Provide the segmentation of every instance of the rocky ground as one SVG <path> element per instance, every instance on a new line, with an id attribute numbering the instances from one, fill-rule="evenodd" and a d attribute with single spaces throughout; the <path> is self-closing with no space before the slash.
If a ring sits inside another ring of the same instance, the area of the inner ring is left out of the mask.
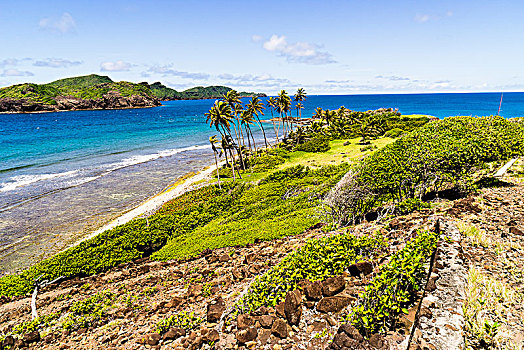
<path id="1" fill-rule="evenodd" d="M 234 247 L 205 252 L 197 258 L 186 261 L 155 262 L 144 259 L 126 264 L 100 275 L 66 281 L 46 287 L 38 293 L 37 308 L 40 317 L 51 314 L 46 331 L 24 330 L 22 339 L 5 338 L 3 345 L 36 349 L 150 349 L 207 349 L 408 349 L 445 349 L 426 334 L 441 334 L 443 338 L 459 335 L 470 348 L 478 349 L 496 345 L 500 349 L 521 348 L 524 337 L 523 311 L 524 219 L 524 185 L 517 176 L 505 178 L 507 186 L 482 189 L 478 195 L 454 201 L 443 201 L 433 209 L 398 218 L 382 223 L 363 223 L 350 229 L 355 235 L 364 235 L 381 229 L 389 239 L 391 253 L 401 248 L 412 230 L 435 225 L 436 213 L 461 230 L 454 230 L 456 239 L 443 240 L 431 265 L 427 286 L 407 315 L 401 318 L 396 329 L 383 336 L 374 336 L 366 341 L 352 326 L 340 326 L 340 314 L 351 306 L 372 276 L 387 259 L 355 265 L 342 275 L 313 283 L 303 280 L 297 290 L 287 294 L 285 301 L 273 308 L 261 308 L 254 313 L 231 316 L 232 306 L 255 278 L 280 262 L 287 254 L 303 245 L 306 240 L 336 233 L 324 233 L 320 227 L 313 227 L 301 235 L 268 242 L 259 242 L 247 247 Z M 31 320 L 31 297 L 0 300 L 0 332 L 6 333 L 22 322 Z M 479 336 L 475 325 L 485 321 L 503 323 L 490 333 L 493 343 L 485 335 Z M 167 325 L 162 329 L 157 328 L 161 321 L 178 314 L 184 316 L 185 328 Z M 456 274 L 453 266 L 462 268 L 465 277 L 453 280 Z M 495 281 L 504 286 L 487 287 L 478 281 Z M 459 315 L 462 323 L 445 320 Z M 454 344 L 447 348 L 463 349 L 464 345 Z M 505 288 L 501 295 L 489 290 Z M 453 305 L 443 301 L 438 298 L 449 298 Z M 430 331 L 428 325 L 440 325 Z M 447 339 L 439 339 L 440 345 Z"/>

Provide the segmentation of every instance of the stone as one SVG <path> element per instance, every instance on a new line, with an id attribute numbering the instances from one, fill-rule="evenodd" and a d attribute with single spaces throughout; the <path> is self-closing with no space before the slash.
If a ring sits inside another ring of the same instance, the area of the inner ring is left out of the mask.
<path id="1" fill-rule="evenodd" d="M 271 333 L 278 337 L 282 339 L 287 338 L 288 334 L 287 324 L 283 319 L 277 318 L 273 323 L 271 330 Z"/>
<path id="2" fill-rule="evenodd" d="M 156 345 L 157 345 L 161 338 L 160 334 L 156 333 L 150 333 L 145 336 L 145 340 L 147 344 L 151 346 Z"/>
<path id="3" fill-rule="evenodd" d="M 185 300 L 183 297 L 177 296 L 173 296 L 170 301 L 166 303 L 165 307 L 168 308 L 175 308 L 182 304 Z"/>
<path id="4" fill-rule="evenodd" d="M 355 327 L 350 324 L 344 324 L 342 325 L 341 325 L 338 331 L 339 333 L 342 332 L 349 336 L 350 338 L 360 342 L 364 339 L 362 335 L 360 333 Z"/>
<path id="5" fill-rule="evenodd" d="M 244 258 L 244 263 L 246 264 L 250 264 L 254 262 L 255 260 L 256 262 L 256 257 L 254 253 L 251 253 L 247 254 Z"/>
<path id="6" fill-rule="evenodd" d="M 217 330 L 216 329 L 212 329 L 208 331 L 204 337 L 203 335 L 203 340 L 208 343 L 212 343 L 210 342 L 216 343 L 220 338 L 220 336 Z"/>
<path id="7" fill-rule="evenodd" d="M 35 331 L 28 333 L 24 334 L 23 338 L 24 342 L 28 343 L 32 343 L 40 341 L 40 334 L 36 329 Z"/>
<path id="8" fill-rule="evenodd" d="M 260 317 L 259 320 L 261 327 L 266 328 L 271 328 L 274 321 L 274 317 L 270 315 L 264 315 Z"/>
<path id="9" fill-rule="evenodd" d="M 519 235 L 521 236 L 524 235 L 524 232 L 518 228 L 514 226 L 509 228 L 509 232 L 512 234 Z"/>
<path id="10" fill-rule="evenodd" d="M 330 347 L 332 349 L 361 349 L 363 348 L 358 345 L 360 345 L 358 341 L 355 340 L 350 338 L 349 336 L 344 333 L 340 333 L 336 334 Z"/>
<path id="11" fill-rule="evenodd" d="M 333 296 L 331 297 L 326 297 L 320 300 L 316 306 L 316 310 L 323 313 L 335 313 L 341 311 L 345 307 L 349 305 L 353 298 L 341 296 Z"/>
<path id="12" fill-rule="evenodd" d="M 277 315 L 283 318 L 285 318 L 286 317 L 285 312 L 285 302 L 280 302 L 280 303 L 276 305 L 275 310 Z"/>
<path id="13" fill-rule="evenodd" d="M 320 300 L 322 297 L 322 285 L 320 281 L 316 281 L 310 283 L 304 287 L 304 291 L 307 299 L 310 300 Z"/>
<path id="14" fill-rule="evenodd" d="M 239 330 L 236 334 L 236 338 L 238 342 L 244 344 L 257 338 L 258 334 L 257 329 L 254 327 L 250 327 L 248 328 Z"/>
<path id="15" fill-rule="evenodd" d="M 15 338 L 13 336 L 9 335 L 7 336 L 6 336 L 2 343 L 2 346 L 3 348 L 10 347 L 14 346 L 15 342 Z"/>
<path id="16" fill-rule="evenodd" d="M 383 336 L 379 334 L 374 334 L 370 337 L 369 341 L 370 345 L 371 345 L 377 349 L 383 349 L 388 348 L 387 345 L 387 344 Z"/>
<path id="17" fill-rule="evenodd" d="M 188 289 L 187 294 L 188 297 L 192 297 L 201 295 L 202 291 L 202 285 L 200 284 L 192 284 L 194 285 L 190 285 Z"/>
<path id="18" fill-rule="evenodd" d="M 328 326 L 326 321 L 315 320 L 307 329 L 308 333 L 316 332 L 320 332 L 321 331 Z"/>
<path id="19" fill-rule="evenodd" d="M 296 291 L 291 291 L 286 294 L 284 305 L 284 310 L 286 319 L 290 325 L 298 325 L 300 321 L 302 315 L 301 294 L 299 290 L 294 290 Z"/>
<path id="20" fill-rule="evenodd" d="M 174 340 L 186 335 L 186 333 L 185 329 L 177 327 L 172 327 L 174 328 L 171 328 L 164 334 L 163 339 L 166 340 Z"/>
<path id="21" fill-rule="evenodd" d="M 325 296 L 329 297 L 337 294 L 344 290 L 345 286 L 345 280 L 343 276 L 339 275 L 340 276 L 332 277 L 328 278 L 322 282 L 322 294 Z"/>
<path id="22" fill-rule="evenodd" d="M 245 329 L 250 327 L 254 325 L 255 321 L 254 318 L 246 314 L 239 314 L 237 317 L 237 328 L 240 329 Z"/>
<path id="23" fill-rule="evenodd" d="M 217 298 L 212 302 L 207 305 L 207 321 L 211 323 L 215 323 L 219 321 L 220 320 L 222 315 L 226 308 L 225 304 L 222 298 L 220 296 Z"/>
<path id="24" fill-rule="evenodd" d="M 271 329 L 263 329 L 259 330 L 258 338 L 260 341 L 262 345 L 267 343 L 267 342 L 270 337 L 272 332 Z"/>
<path id="25" fill-rule="evenodd" d="M 219 261 L 222 262 L 228 262 L 230 260 L 230 256 L 226 253 L 219 255 Z"/>

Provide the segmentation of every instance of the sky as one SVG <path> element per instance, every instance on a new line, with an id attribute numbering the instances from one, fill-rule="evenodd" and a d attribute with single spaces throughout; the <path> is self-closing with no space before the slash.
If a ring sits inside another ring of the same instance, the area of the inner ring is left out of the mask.
<path id="1" fill-rule="evenodd" d="M 283 89 L 293 92 L 301 86 L 310 94 L 419 93 L 497 91 L 524 91 L 524 0 L 475 1 L 465 0 L 419 0 L 415 1 L 389 0 L 254 1 L 250 0 L 198 1 L 75 0 L 61 1 L 0 0 L 0 87 L 25 82 L 45 83 L 62 78 L 93 73 L 108 76 L 114 80 L 161 82 L 180 91 L 194 86 L 225 85 L 243 91 L 253 91 L 273 94 Z"/>

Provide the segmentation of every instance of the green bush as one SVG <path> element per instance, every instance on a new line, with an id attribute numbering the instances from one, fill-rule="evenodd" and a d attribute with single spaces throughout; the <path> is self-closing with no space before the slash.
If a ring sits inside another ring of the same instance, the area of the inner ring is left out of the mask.
<path id="1" fill-rule="evenodd" d="M 204 320 L 203 318 L 195 316 L 193 312 L 185 312 L 185 311 L 173 315 L 165 319 L 158 322 L 156 329 L 158 333 L 162 334 L 166 332 L 173 327 L 177 327 L 182 328 L 186 330 L 191 330 L 197 328 Z"/>
<path id="2" fill-rule="evenodd" d="M 383 135 L 386 137 L 392 138 L 396 138 L 400 136 L 404 133 L 404 130 L 403 130 L 399 128 L 395 128 L 390 130 L 389 130 Z"/>
<path id="3" fill-rule="evenodd" d="M 331 148 L 329 144 L 329 138 L 328 138 L 324 136 L 318 136 L 308 141 L 295 147 L 295 151 L 300 151 L 316 153 L 321 152 L 326 152 Z"/>
<path id="4" fill-rule="evenodd" d="M 343 318 L 346 322 L 350 322 L 363 334 L 369 336 L 378 332 L 384 333 L 393 327 L 400 313 L 408 313 L 407 307 L 414 301 L 417 292 L 423 289 L 427 274 L 425 266 L 434 251 L 440 235 L 435 232 L 422 231 L 414 238 L 408 242 L 404 248 L 393 255 L 388 263 L 382 267 L 379 273 L 359 296 L 357 303 L 348 315 Z"/>
<path id="5" fill-rule="evenodd" d="M 430 208 L 430 204 L 423 201 L 418 198 L 412 198 L 404 200 L 396 205 L 396 209 L 397 213 L 401 215 L 405 215 L 424 208 Z"/>
<path id="6" fill-rule="evenodd" d="M 257 278 L 250 286 L 248 291 L 234 306 L 236 313 L 248 313 L 256 310 L 262 306 L 268 306 L 273 307 L 284 298 L 287 292 L 296 289 L 299 282 L 303 280 L 316 281 L 342 274 L 349 266 L 357 262 L 376 259 L 383 252 L 387 242 L 379 232 L 373 235 L 358 238 L 350 233 L 335 235 L 323 238 L 310 240 L 302 247 L 290 254 L 268 272 Z"/>

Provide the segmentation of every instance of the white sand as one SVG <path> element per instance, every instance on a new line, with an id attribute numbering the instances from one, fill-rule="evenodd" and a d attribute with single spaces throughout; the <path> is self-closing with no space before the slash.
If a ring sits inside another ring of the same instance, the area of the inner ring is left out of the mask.
<path id="1" fill-rule="evenodd" d="M 181 183 L 175 186 L 170 187 L 162 192 L 149 199 L 144 203 L 105 225 L 88 236 L 77 242 L 73 245 L 77 245 L 81 242 L 96 236 L 105 231 L 126 223 L 137 217 L 147 213 L 147 214 L 151 214 L 167 202 L 179 196 L 192 189 L 194 183 L 208 178 L 217 167 L 213 165 L 203 169 L 193 176 L 186 179 Z M 226 162 L 219 162 L 219 167 Z"/>

